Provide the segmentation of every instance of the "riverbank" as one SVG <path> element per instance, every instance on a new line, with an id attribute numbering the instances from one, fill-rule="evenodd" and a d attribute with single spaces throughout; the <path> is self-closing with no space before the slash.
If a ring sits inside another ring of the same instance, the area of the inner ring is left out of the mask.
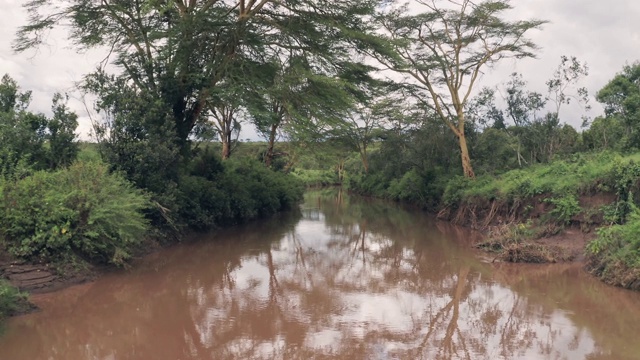
<path id="1" fill-rule="evenodd" d="M 103 272 L 116 268 L 129 266 L 131 260 L 157 247 L 175 243 L 181 235 L 197 231 L 208 231 L 266 217 L 295 207 L 302 198 L 303 188 L 292 176 L 267 169 L 264 165 L 248 159 L 221 163 L 198 158 L 194 163 L 194 169 L 183 175 L 171 194 L 154 194 L 136 187 L 118 172 L 112 173 L 107 165 L 98 159 L 78 160 L 68 167 L 51 171 L 34 171 L 22 177 L 0 178 L 0 279 L 7 279 L 17 290 L 30 292 L 46 292 L 94 279 Z M 215 172 L 208 172 L 213 165 L 219 165 Z"/>
<path id="2" fill-rule="evenodd" d="M 618 223 L 625 224 L 633 211 L 634 198 L 628 196 L 638 188 L 637 157 L 604 153 L 588 157 L 583 157 L 512 171 L 493 177 L 484 176 L 472 181 L 460 178 L 453 179 L 448 184 L 442 198 L 442 207 L 438 217 L 449 222 L 482 231 L 486 238 L 475 245 L 490 253 L 493 261 L 541 263 L 582 262 L 594 274 L 610 284 L 636 289 L 638 282 L 627 274 L 635 274 L 632 261 L 620 262 L 618 254 L 610 255 L 620 248 L 619 242 L 611 241 L 603 244 L 601 233 L 613 224 Z M 67 286 L 95 279 L 104 270 L 88 264 L 78 267 L 53 268 L 50 264 L 34 264 L 15 259 L 9 260 L 0 258 L 0 277 L 7 278 L 20 289 L 32 292 L 44 292 L 56 290 Z M 615 264 L 615 268 L 609 268 L 607 264 Z M 595 248 L 589 244 L 603 245 Z"/>
<path id="3" fill-rule="evenodd" d="M 583 261 L 588 271 L 608 284 L 640 291 L 640 260 L 638 256 L 640 228 L 639 214 L 636 204 L 640 204 L 640 167 L 638 154 L 625 156 L 605 152 L 600 154 L 582 155 L 569 159 L 507 172 L 498 176 L 483 176 L 473 180 L 459 178 L 449 181 L 443 197 L 439 217 L 460 225 L 468 226 L 483 231 L 488 238 L 476 246 L 495 254 L 496 259 L 512 262 L 531 262 L 535 263 Z"/>
<path id="4" fill-rule="evenodd" d="M 438 213 L 440 219 L 481 231 L 485 236 L 484 240 L 476 244 L 477 247 L 494 254 L 496 260 L 509 262 L 534 263 L 585 262 L 589 259 L 585 251 L 588 244 L 598 238 L 598 229 L 606 224 L 603 208 L 616 202 L 616 196 L 607 192 L 590 195 L 582 195 L 569 205 L 572 209 L 560 208 L 567 205 L 559 204 L 552 195 L 541 195 L 511 203 L 495 200 L 486 202 L 478 201 L 473 204 L 459 207 L 452 213 L 448 207 Z"/>
<path id="5" fill-rule="evenodd" d="M 448 334 L 460 334 L 468 344 L 479 344 L 470 357 L 487 359 L 508 347 L 508 357 L 544 358 L 550 349 L 568 358 L 582 358 L 603 352 L 618 359 L 634 358 L 633 326 L 638 322 L 639 295 L 606 286 L 579 270 L 580 265 L 564 264 L 551 266 L 487 262 L 487 257 L 470 246 L 478 232 L 442 221 L 408 206 L 326 190 L 308 193 L 299 215 L 274 217 L 202 235 L 136 260 L 128 270 L 105 275 L 95 282 L 32 297 L 43 311 L 13 319 L 5 325 L 7 330 L 0 338 L 0 358 L 22 360 L 46 358 L 52 354 L 65 359 L 107 358 L 112 354 L 131 359 L 180 358 L 192 353 L 194 358 L 312 358 L 316 357 L 375 358 L 380 343 L 397 344 L 399 349 L 415 349 L 427 339 L 422 353 L 416 350 L 383 354 L 392 358 L 434 358 Z M 273 353 L 263 353 L 261 344 L 275 344 L 283 349 Z M 522 327 L 533 342 L 521 342 Z M 558 323 L 562 325 L 561 339 L 556 336 Z M 235 346 L 251 338 L 249 346 Z M 573 346 L 577 333 L 581 346 Z M 343 344 L 360 352 L 344 350 Z M 537 344 L 547 340 L 542 350 Z"/>

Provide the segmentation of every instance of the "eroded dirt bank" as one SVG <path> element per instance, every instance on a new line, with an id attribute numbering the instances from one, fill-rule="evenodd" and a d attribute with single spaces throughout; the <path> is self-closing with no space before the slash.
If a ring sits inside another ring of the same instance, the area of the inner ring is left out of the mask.
<path id="1" fill-rule="evenodd" d="M 580 211 L 563 219 L 554 211 L 557 207 L 544 196 L 539 196 L 523 201 L 508 203 L 497 200 L 476 202 L 459 206 L 455 209 L 445 208 L 437 215 L 441 219 L 478 230 L 484 234 L 484 238 L 477 242 L 476 246 L 493 254 L 495 261 L 535 263 L 586 262 L 585 246 L 597 236 L 596 229 L 605 224 L 603 207 L 616 202 L 616 196 L 607 192 L 580 196 L 578 200 Z"/>
<path id="2" fill-rule="evenodd" d="M 0 277 L 5 278 L 14 286 L 23 291 L 34 293 L 53 291 L 75 284 L 93 280 L 99 275 L 95 269 L 90 268 L 79 270 L 74 270 L 69 273 L 64 273 L 49 264 L 30 264 L 15 260 L 5 260 L 0 262 Z"/>

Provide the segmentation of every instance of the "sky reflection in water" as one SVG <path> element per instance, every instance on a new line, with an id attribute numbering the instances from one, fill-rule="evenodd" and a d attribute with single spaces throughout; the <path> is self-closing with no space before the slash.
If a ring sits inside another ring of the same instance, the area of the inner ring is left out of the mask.
<path id="1" fill-rule="evenodd" d="M 334 190 L 308 193 L 300 212 L 285 214 L 269 220 L 200 237 L 216 241 L 195 241 L 158 252 L 140 262 L 130 271 L 108 275 L 96 282 L 33 298 L 43 311 L 12 319 L 0 341 L 0 359 L 155 359 L 628 359 L 635 359 L 640 350 L 636 337 L 640 328 L 640 295 L 602 285 L 573 265 L 542 266 L 491 264 L 469 246 L 475 233 L 437 221 L 421 212 L 382 202 L 349 197 Z"/>

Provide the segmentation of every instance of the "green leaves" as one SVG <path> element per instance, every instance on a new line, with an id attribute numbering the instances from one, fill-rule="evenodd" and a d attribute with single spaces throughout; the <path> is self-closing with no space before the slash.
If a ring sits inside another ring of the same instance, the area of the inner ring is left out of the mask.
<path id="1" fill-rule="evenodd" d="M 504 12 L 512 8 L 507 0 L 489 0 L 476 3 L 468 0 L 447 3 L 435 1 L 421 2 L 426 11 L 418 14 L 411 14 L 406 6 L 393 9 L 377 17 L 381 32 L 385 34 L 389 44 L 394 48 L 396 55 L 392 57 L 380 52 L 374 56 L 386 68 L 405 75 L 410 79 L 411 93 L 417 101 L 431 107 L 458 139 L 464 176 L 472 177 L 476 175 L 472 168 L 465 135 L 466 112 L 469 99 L 483 68 L 487 67 L 503 59 L 514 58 L 534 57 L 537 47 L 523 35 L 527 32 L 539 28 L 545 21 L 531 20 L 510 22 L 504 19 Z"/>
<path id="2" fill-rule="evenodd" d="M 307 114 L 309 109 L 300 110 L 302 101 L 288 101 L 291 95 L 304 88 L 299 96 L 317 97 L 318 93 L 308 94 L 310 88 L 327 84 L 316 79 L 316 84 L 309 84 L 314 77 L 340 78 L 343 74 L 344 65 L 352 61 L 355 48 L 358 52 L 368 46 L 367 30 L 372 27 L 364 19 L 373 13 L 379 1 L 369 0 L 326 1 L 322 0 L 250 1 L 160 1 L 156 0 L 126 1 L 101 1 L 70 0 L 61 3 L 44 0 L 33 0 L 24 4 L 31 15 L 28 24 L 19 29 L 15 49 L 21 51 L 38 46 L 47 30 L 62 23 L 70 25 L 69 37 L 79 49 L 105 46 L 113 50 L 113 64 L 121 70 L 118 79 L 131 86 L 139 97 L 160 99 L 164 108 L 173 120 L 180 147 L 187 148 L 194 128 L 210 119 L 209 109 L 218 109 L 221 105 L 255 109 L 253 92 L 269 95 L 267 103 L 277 100 L 292 113 Z M 278 62 L 286 58 L 305 59 L 308 74 L 298 80 L 294 77 L 292 86 L 284 96 L 281 88 L 273 89 L 261 83 L 265 81 L 259 70 L 275 64 L 283 73 L 288 65 Z M 321 103 L 324 114 L 333 105 L 322 98 Z M 222 129 L 222 137 L 228 137 L 228 131 Z M 326 96 L 327 88 L 317 90 Z M 333 90 L 342 88 L 336 85 Z"/>
<path id="3" fill-rule="evenodd" d="M 27 297 L 25 293 L 22 293 L 17 289 L 9 284 L 6 280 L 0 278 L 0 320 L 2 320 L 6 317 L 14 314 L 29 307 L 26 300 Z"/>
<path id="4" fill-rule="evenodd" d="M 67 260 L 77 255 L 92 261 L 121 265 L 133 248 L 143 240 L 148 227 L 143 211 L 150 207 L 148 198 L 117 174 L 110 174 L 106 165 L 96 162 L 83 163 L 78 161 L 68 168 L 54 172 L 37 172 L 25 178 L 4 183 L 0 200 L 0 234 L 5 238 L 8 250 L 16 256 L 31 260 Z"/>
<path id="5" fill-rule="evenodd" d="M 637 128 L 640 124 L 640 63 L 633 63 L 635 64 L 625 66 L 622 71 L 618 74 L 596 94 L 597 100 L 604 105 L 606 118 L 610 119 L 614 122 L 621 122 L 624 126 L 624 150 L 640 148 L 640 133 Z"/>
<path id="6" fill-rule="evenodd" d="M 67 165 L 73 161 L 77 154 L 77 144 L 75 140 L 75 130 L 77 126 L 77 115 L 69 111 L 66 105 L 66 99 L 60 94 L 54 95 L 52 109 L 54 114 L 52 118 L 48 118 L 43 115 L 27 111 L 31 96 L 31 91 L 21 92 L 16 82 L 6 74 L 0 83 L 0 145 L 0 177 L 10 178 L 21 172 L 51 168 Z"/>

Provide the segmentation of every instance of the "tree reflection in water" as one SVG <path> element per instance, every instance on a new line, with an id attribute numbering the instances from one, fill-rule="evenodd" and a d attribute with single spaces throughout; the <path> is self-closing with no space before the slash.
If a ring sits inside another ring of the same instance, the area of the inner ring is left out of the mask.
<path id="1" fill-rule="evenodd" d="M 191 243 L 153 255 L 129 273 L 110 276 L 93 283 L 40 297 L 42 312 L 13 320 L 5 337 L 0 338 L 0 359 L 406 359 L 609 359 L 632 359 L 640 349 L 634 340 L 640 318 L 639 295 L 605 287 L 570 266 L 533 267 L 483 263 L 469 245 L 474 233 L 435 220 L 417 211 L 382 202 L 355 198 L 334 191 L 310 193 L 300 213 L 216 233 L 216 241 Z"/>

